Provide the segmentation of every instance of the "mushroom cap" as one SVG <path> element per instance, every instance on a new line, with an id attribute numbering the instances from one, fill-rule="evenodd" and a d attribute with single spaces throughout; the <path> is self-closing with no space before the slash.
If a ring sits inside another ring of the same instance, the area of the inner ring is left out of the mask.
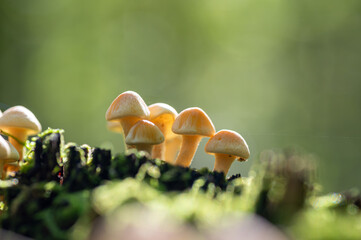
<path id="1" fill-rule="evenodd" d="M 175 119 L 178 115 L 177 111 L 174 108 L 167 104 L 163 103 L 156 103 L 149 106 L 148 107 L 148 108 L 150 112 L 150 116 L 149 120 L 153 122 L 156 125 L 163 131 L 165 131 L 164 127 L 169 129 L 162 133 L 167 135 L 171 133 L 171 129 L 170 129 Z"/>
<path id="2" fill-rule="evenodd" d="M 163 115 L 169 115 L 168 117 L 175 119 L 178 115 L 177 111 L 172 107 L 170 105 L 163 103 L 155 103 L 153 104 L 148 106 L 148 108 L 150 112 L 150 120 L 155 119 L 159 117 L 163 117 Z"/>
<path id="3" fill-rule="evenodd" d="M 0 109 L 0 118 L 2 115 L 2 111 Z"/>
<path id="4" fill-rule="evenodd" d="M 238 161 L 244 161 L 249 158 L 250 154 L 250 152 L 247 144 L 243 137 L 241 135 L 234 131 L 228 130 L 220 130 L 220 131 L 216 133 L 213 137 L 210 138 L 205 147 L 205 151 L 209 154 L 214 154 L 216 153 L 233 155 L 239 157 Z"/>
<path id="5" fill-rule="evenodd" d="M 122 133 L 123 131 L 123 129 L 120 123 L 121 122 L 115 121 L 107 121 L 107 128 L 108 130 L 113 132 Z"/>
<path id="6" fill-rule="evenodd" d="M 26 108 L 22 106 L 15 106 L 6 110 L 3 114 L 0 119 L 0 128 L 5 131 L 11 129 L 21 129 L 26 131 L 27 135 L 31 135 L 39 133 L 42 129 L 40 122 L 38 120 L 32 112 Z"/>
<path id="7" fill-rule="evenodd" d="M 209 137 L 213 136 L 215 132 L 215 128 L 212 122 L 206 113 L 201 109 L 197 107 L 189 108 L 182 111 L 175 120 L 172 127 L 172 131 L 177 134 L 186 135 L 200 135 Z"/>
<path id="8" fill-rule="evenodd" d="M 140 120 L 131 128 L 126 138 L 126 143 L 130 145 L 145 144 L 154 145 L 162 143 L 164 141 L 164 137 L 162 133 L 158 127 L 154 124 L 151 122 L 147 120 Z"/>
<path id="9" fill-rule="evenodd" d="M 147 106 L 143 100 L 140 96 L 140 95 L 133 91 L 126 91 L 118 96 L 112 103 L 108 109 L 105 116 L 107 121 L 110 121 L 119 119 L 125 117 L 130 117 L 149 118 L 150 113 Z"/>
<path id="10" fill-rule="evenodd" d="M 19 154 L 12 144 L 7 141 L 1 136 L 0 137 L 0 160 L 7 160 L 7 162 L 11 162 L 19 160 Z"/>

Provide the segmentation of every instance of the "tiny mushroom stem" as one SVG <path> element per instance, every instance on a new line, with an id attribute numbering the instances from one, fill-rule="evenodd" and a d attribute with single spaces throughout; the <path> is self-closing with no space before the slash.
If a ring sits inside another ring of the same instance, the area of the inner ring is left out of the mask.
<path id="1" fill-rule="evenodd" d="M 26 141 L 28 136 L 26 133 L 27 132 L 20 129 L 15 129 L 12 131 L 12 135 L 16 137 L 17 139 L 14 138 L 10 136 L 8 138 L 9 142 L 13 145 L 18 152 L 21 160 L 22 158 L 23 160 L 24 145 Z"/>
<path id="2" fill-rule="evenodd" d="M 138 117 L 124 117 L 123 119 L 122 117 L 119 121 L 122 126 L 124 133 L 125 138 L 128 134 L 133 125 L 141 119 Z"/>
<path id="3" fill-rule="evenodd" d="M 119 122 L 122 126 L 123 130 L 124 141 L 125 143 L 125 138 L 128 134 L 130 130 L 135 124 L 136 122 L 140 120 L 140 118 L 136 117 L 126 117 L 121 119 L 120 118 Z M 135 146 L 126 143 L 126 149 L 130 149 L 135 148 Z"/>
<path id="4" fill-rule="evenodd" d="M 137 146 L 136 144 L 136 149 L 139 151 L 144 151 L 148 153 L 148 154 L 152 154 L 153 146 L 154 145 L 144 144 L 138 144 Z"/>
<path id="5" fill-rule="evenodd" d="M 174 134 L 174 137 L 165 141 L 165 161 L 170 163 L 174 163 L 175 160 L 180 149 L 182 142 L 182 136 L 180 135 Z"/>
<path id="6" fill-rule="evenodd" d="M 162 142 L 162 143 L 155 145 L 154 146 L 152 150 L 152 158 L 154 159 L 158 158 L 159 159 L 165 160 L 165 158 L 163 157 L 165 153 L 165 142 Z"/>
<path id="7" fill-rule="evenodd" d="M 183 135 L 182 137 L 182 141 L 181 148 L 179 154 L 177 158 L 176 165 L 184 167 L 186 167 L 190 166 L 197 149 L 200 142 L 203 137 L 202 136 L 194 135 Z"/>
<path id="8" fill-rule="evenodd" d="M 223 172 L 226 175 L 228 172 L 232 164 L 236 159 L 237 157 L 233 155 L 217 153 L 215 155 L 215 163 L 213 171 Z"/>
<path id="9" fill-rule="evenodd" d="M 182 143 L 181 147 L 180 152 L 174 164 L 185 167 L 189 167 L 193 159 L 195 153 L 200 142 L 203 137 L 210 137 L 214 135 L 215 131 L 214 125 L 206 113 L 202 109 L 198 108 L 189 108 L 182 111 L 175 120 L 172 127 L 172 131 L 176 134 L 183 135 Z"/>

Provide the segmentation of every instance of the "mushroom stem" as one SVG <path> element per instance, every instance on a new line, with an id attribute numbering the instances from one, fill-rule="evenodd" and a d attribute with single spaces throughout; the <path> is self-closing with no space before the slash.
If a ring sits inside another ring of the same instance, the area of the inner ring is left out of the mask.
<path id="1" fill-rule="evenodd" d="M 165 157 L 165 142 L 162 142 L 162 143 L 155 145 L 154 145 L 152 154 L 152 158 L 154 159 L 158 158 L 162 160 L 165 160 L 164 155 Z"/>
<path id="2" fill-rule="evenodd" d="M 11 131 L 12 136 L 11 136 L 10 135 L 8 139 L 10 143 L 14 146 L 17 151 L 18 151 L 19 155 L 20 159 L 19 157 L 20 162 L 23 158 L 24 144 L 22 143 L 25 143 L 27 139 L 27 135 L 25 130 L 24 132 L 22 129 L 15 129 Z M 17 138 L 18 139 L 13 138 L 12 135 L 13 136 Z"/>
<path id="3" fill-rule="evenodd" d="M 182 143 L 180 151 L 178 156 L 175 162 L 175 165 L 186 167 L 189 167 L 192 161 L 199 144 L 202 138 L 202 136 L 196 135 L 183 135 L 182 138 Z"/>
<path id="4" fill-rule="evenodd" d="M 124 137 L 128 137 L 127 136 L 130 130 L 135 123 L 141 119 L 137 117 L 125 117 L 119 120 L 122 126 L 124 133 Z"/>
<path id="5" fill-rule="evenodd" d="M 136 148 L 138 151 L 143 151 L 147 152 L 151 157 L 152 153 L 152 150 L 153 146 L 148 144 L 138 144 L 137 143 Z"/>
<path id="6" fill-rule="evenodd" d="M 134 148 L 134 146 L 126 144 L 125 141 L 125 139 L 133 125 L 138 121 L 141 119 L 137 117 L 125 117 L 119 120 L 121 125 L 123 129 L 123 140 L 126 149 L 130 149 Z"/>
<path id="7" fill-rule="evenodd" d="M 177 156 L 177 154 L 180 149 L 182 141 L 182 138 L 178 138 L 178 137 L 170 140 L 166 140 L 165 145 L 165 158 L 164 156 L 165 161 L 170 163 L 174 163 Z"/>
<path id="8" fill-rule="evenodd" d="M 236 158 L 236 156 L 227 154 L 215 153 L 215 163 L 213 171 L 222 172 L 223 172 L 225 176 L 226 176 L 230 168 L 230 167 Z"/>

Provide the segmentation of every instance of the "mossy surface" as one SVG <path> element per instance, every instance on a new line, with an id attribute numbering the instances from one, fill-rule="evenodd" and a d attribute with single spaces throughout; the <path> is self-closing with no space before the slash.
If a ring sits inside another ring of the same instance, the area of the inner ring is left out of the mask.
<path id="1" fill-rule="evenodd" d="M 307 158 L 292 151 L 285 151 L 281 153 L 268 152 L 261 156 L 261 161 L 254 165 L 247 178 L 235 175 L 227 179 L 222 173 L 212 172 L 207 169 L 198 170 L 174 166 L 157 159 L 149 159 L 141 152 L 132 152 L 113 156 L 109 150 L 94 148 L 87 145 L 79 146 L 73 143 L 65 143 L 62 130 L 49 129 L 27 143 L 29 150 L 19 172 L 13 177 L 1 182 L 0 193 L 3 199 L 1 219 L 1 227 L 36 239 L 53 239 L 86 238 L 90 235 L 96 219 L 106 219 L 118 212 L 133 206 L 139 206 L 158 212 L 164 212 L 182 224 L 186 224 L 200 232 L 206 231 L 219 224 L 220 219 L 231 218 L 241 218 L 246 215 L 255 214 L 261 216 L 295 239 L 361 239 L 361 231 L 360 197 L 357 191 L 331 194 L 319 196 L 319 187 L 314 180 L 315 168 Z M 317 219 L 317 224 L 313 224 L 313 219 Z"/>

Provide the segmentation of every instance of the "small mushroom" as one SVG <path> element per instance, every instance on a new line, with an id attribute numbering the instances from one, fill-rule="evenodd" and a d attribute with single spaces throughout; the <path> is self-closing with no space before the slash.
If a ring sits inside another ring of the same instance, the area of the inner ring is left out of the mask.
<path id="1" fill-rule="evenodd" d="M 0 137 L 0 179 L 3 179 L 4 175 L 3 176 L 4 165 L 9 163 L 18 161 L 20 156 L 19 155 L 18 151 L 16 150 L 12 144 L 7 141 L 1 136 Z"/>
<path id="2" fill-rule="evenodd" d="M 131 128 L 125 140 L 127 144 L 135 146 L 138 151 L 143 151 L 147 152 L 150 156 L 152 155 L 152 151 L 153 145 L 159 144 L 163 142 L 164 141 L 164 137 L 162 133 L 158 127 L 154 124 L 151 122 L 147 120 L 140 120 Z"/>
<path id="3" fill-rule="evenodd" d="M 20 170 L 20 166 L 18 162 L 18 161 L 14 162 L 4 164 L 4 168 L 5 176 L 3 177 L 10 176 L 15 176 L 15 173 L 19 171 Z"/>
<path id="4" fill-rule="evenodd" d="M 215 163 L 213 171 L 223 172 L 226 176 L 233 161 L 238 158 L 238 161 L 245 161 L 250 157 L 250 152 L 247 144 L 241 135 L 234 131 L 228 130 L 221 130 L 214 135 L 214 136 L 210 138 L 205 147 L 205 151 L 209 154 L 215 155 Z"/>
<path id="5" fill-rule="evenodd" d="M 41 130 L 41 125 L 38 120 L 32 112 L 26 108 L 22 106 L 16 106 L 10 108 L 6 110 L 0 118 L 0 128 L 5 134 L 9 136 L 9 141 L 15 148 L 18 152 L 21 160 L 23 159 L 23 152 L 24 144 L 27 140 L 28 136 L 38 134 Z"/>
<path id="6" fill-rule="evenodd" d="M 174 134 L 172 131 L 169 137 L 168 135 L 168 139 L 165 140 L 165 161 L 170 163 L 174 163 L 181 146 L 182 142 L 182 135 Z"/>
<path id="7" fill-rule="evenodd" d="M 200 142 L 203 137 L 210 137 L 214 135 L 215 131 L 214 125 L 210 119 L 204 111 L 199 108 L 195 107 L 193 108 L 189 108 L 182 111 L 175 120 L 172 127 L 172 130 L 174 133 L 182 135 L 182 143 L 180 151 L 175 163 L 177 165 L 185 167 L 189 167 Z"/>
<path id="8" fill-rule="evenodd" d="M 140 95 L 135 92 L 131 91 L 126 91 L 118 96 L 112 103 L 109 107 L 106 113 L 105 117 L 107 121 L 113 121 L 120 122 L 124 133 L 125 139 L 131 127 L 138 121 L 142 119 L 148 119 L 150 114 L 147 106 L 143 100 Z"/>
<path id="9" fill-rule="evenodd" d="M 156 103 L 151 105 L 148 108 L 150 112 L 150 121 L 156 125 L 164 135 L 165 141 L 159 144 L 154 146 L 153 149 L 152 158 L 158 158 L 166 161 L 165 156 L 166 142 L 172 133 L 172 127 L 174 120 L 177 116 L 178 114 L 174 108 L 167 104 L 163 103 Z"/>

